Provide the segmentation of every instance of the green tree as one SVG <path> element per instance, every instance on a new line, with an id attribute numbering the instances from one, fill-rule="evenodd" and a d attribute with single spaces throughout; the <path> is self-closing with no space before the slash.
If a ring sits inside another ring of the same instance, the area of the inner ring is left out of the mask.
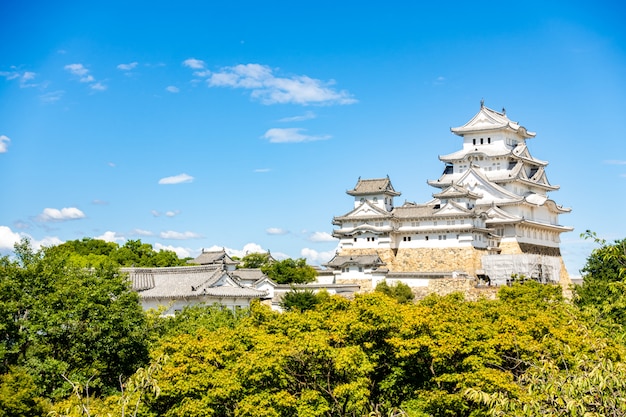
<path id="1" fill-rule="evenodd" d="M 611 322 L 623 327 L 626 323 L 626 276 L 624 272 L 626 268 L 626 239 L 618 240 L 611 244 L 597 237 L 594 233 L 587 231 L 583 236 L 593 240 L 601 246 L 594 249 L 587 259 L 586 263 L 582 270 L 583 276 L 583 285 L 574 287 L 574 300 L 576 304 L 595 320 L 605 326 L 611 326 Z"/>
<path id="2" fill-rule="evenodd" d="M 280 302 L 280 305 L 284 310 L 289 311 L 293 310 L 302 311 L 313 309 L 319 302 L 318 298 L 312 289 L 308 288 L 302 289 L 293 288 L 284 294 Z"/>
<path id="3" fill-rule="evenodd" d="M 380 292 L 386 295 L 395 299 L 401 304 L 406 303 L 410 303 L 414 299 L 414 295 L 411 289 L 408 285 L 401 282 L 397 282 L 391 285 L 391 286 L 386 283 L 386 281 L 381 281 L 376 285 L 375 291 Z"/>
<path id="4" fill-rule="evenodd" d="M 288 284 L 292 283 L 297 284 L 302 284 L 312 282 L 316 280 L 317 274 L 316 270 L 307 264 L 304 258 L 295 259 L 288 258 L 284 260 L 272 262 L 261 267 L 262 272 L 266 274 L 272 280 L 279 284 Z"/>
<path id="5" fill-rule="evenodd" d="M 268 252 L 259 253 L 255 252 L 256 253 L 251 253 L 247 254 L 242 258 L 238 268 L 261 268 L 270 264 L 274 261 L 273 260 Z"/>
<path id="6" fill-rule="evenodd" d="M 130 284 L 118 269 L 105 265 L 90 270 L 71 263 L 63 253 L 45 250 L 34 252 L 25 240 L 15 247 L 16 261 L 6 257 L 0 258 L 0 312 L 3 318 L 0 328 L 0 370 L 5 374 L 11 366 L 21 366 L 29 372 L 41 393 L 50 396 L 63 395 L 68 387 L 64 378 L 81 383 L 88 380 L 96 393 L 119 386 L 119 378 L 131 375 L 147 358 L 147 340 L 145 318 L 136 293 L 130 290 Z"/>

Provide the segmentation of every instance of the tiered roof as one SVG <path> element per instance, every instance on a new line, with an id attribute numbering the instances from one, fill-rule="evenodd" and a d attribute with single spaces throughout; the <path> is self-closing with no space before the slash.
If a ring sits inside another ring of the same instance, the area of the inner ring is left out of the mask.
<path id="1" fill-rule="evenodd" d="M 364 196 L 378 194 L 384 194 L 394 196 L 398 196 L 402 194 L 394 190 L 389 178 L 390 177 L 385 178 L 373 179 L 363 179 L 359 178 L 357 183 L 353 190 L 347 190 L 347 194 L 354 196 Z"/>
<path id="2" fill-rule="evenodd" d="M 524 138 L 531 138 L 537 135 L 533 132 L 529 132 L 526 128 L 511 120 L 507 117 L 504 108 L 502 112 L 498 112 L 484 106 L 484 102 L 481 101 L 481 107 L 479 112 L 469 121 L 461 127 L 451 128 L 451 131 L 456 134 L 462 136 L 469 133 L 480 132 L 485 132 L 501 130 L 508 130 L 514 132 Z"/>

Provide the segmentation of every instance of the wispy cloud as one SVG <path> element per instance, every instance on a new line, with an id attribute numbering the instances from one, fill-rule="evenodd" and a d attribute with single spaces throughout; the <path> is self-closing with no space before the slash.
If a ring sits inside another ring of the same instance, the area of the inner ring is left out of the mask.
<path id="1" fill-rule="evenodd" d="M 308 240 L 312 242 L 326 242 L 337 241 L 337 239 L 335 238 L 330 234 L 326 232 L 315 232 L 309 236 Z"/>
<path id="2" fill-rule="evenodd" d="M 53 208 L 45 208 L 42 213 L 38 216 L 39 220 L 46 222 L 74 220 L 81 219 L 86 217 L 84 213 L 80 209 L 73 207 L 68 208 L 57 209 Z"/>
<path id="3" fill-rule="evenodd" d="M 255 173 L 264 173 L 269 172 L 272 170 L 269 168 L 259 168 L 254 170 Z"/>
<path id="4" fill-rule="evenodd" d="M 117 65 L 117 69 L 124 71 L 130 71 L 137 67 L 138 66 L 138 62 L 130 62 L 132 63 L 125 64 L 121 64 Z"/>
<path id="5" fill-rule="evenodd" d="M 268 140 L 271 143 L 288 143 L 309 142 L 313 141 L 326 140 L 332 137 L 329 135 L 308 135 L 301 133 L 305 130 L 301 128 L 271 128 L 261 137 Z"/>
<path id="6" fill-rule="evenodd" d="M 289 231 L 281 228 L 268 228 L 267 230 L 266 228 L 266 233 L 270 235 L 285 235 L 289 233 Z"/>
<path id="7" fill-rule="evenodd" d="M 108 88 L 100 82 L 96 82 L 95 78 L 91 75 L 89 70 L 83 64 L 79 63 L 69 64 L 64 66 L 64 69 L 71 73 L 73 75 L 77 77 L 79 82 L 84 83 L 89 83 L 92 90 L 99 91 L 103 91 Z"/>
<path id="8" fill-rule="evenodd" d="M 99 91 L 103 91 L 107 89 L 107 86 L 106 86 L 99 82 L 97 82 L 95 83 L 90 85 L 90 88 L 93 90 Z"/>
<path id="9" fill-rule="evenodd" d="M 438 76 L 433 82 L 434 85 L 441 85 L 445 83 L 446 79 L 446 78 L 442 76 Z"/>
<path id="10" fill-rule="evenodd" d="M 165 215 L 168 217 L 174 217 L 181 213 L 180 212 L 179 210 L 174 210 L 176 211 L 169 211 L 165 212 Z"/>
<path id="11" fill-rule="evenodd" d="M 39 96 L 40 100 L 44 103 L 53 103 L 61 99 L 65 92 L 64 90 L 56 90 L 58 91 L 50 92 L 46 93 Z"/>
<path id="12" fill-rule="evenodd" d="M 251 90 L 251 98 L 260 100 L 263 104 L 290 103 L 309 105 L 352 104 L 358 102 L 351 94 L 344 90 L 339 91 L 331 87 L 336 83 L 332 80 L 326 82 L 303 75 L 296 75 L 289 77 L 276 76 L 269 66 L 258 64 L 241 64 L 235 66 L 222 68 L 219 72 L 203 73 L 208 77 L 207 82 L 210 87 L 221 87 L 240 88 Z"/>
<path id="13" fill-rule="evenodd" d="M 181 90 L 178 87 L 174 86 L 168 86 L 164 89 L 167 91 L 171 93 L 177 93 Z"/>
<path id="14" fill-rule="evenodd" d="M 96 200 L 92 200 L 92 204 L 96 205 L 105 206 L 109 204 L 108 202 L 103 200 L 95 199 Z"/>
<path id="15" fill-rule="evenodd" d="M 191 183 L 194 179 L 194 177 L 184 173 L 175 176 L 165 177 L 159 180 L 158 184 L 168 185 L 173 184 L 187 183 Z"/>
<path id="16" fill-rule="evenodd" d="M 615 165 L 626 165 L 626 160 L 606 160 L 605 159 L 604 164 Z"/>
<path id="17" fill-rule="evenodd" d="M 315 113 L 311 111 L 306 111 L 303 115 L 288 117 L 283 118 L 278 120 L 280 122 L 297 122 L 309 120 L 314 119 L 317 117 Z"/>
<path id="18" fill-rule="evenodd" d="M 10 138 L 5 135 L 0 135 L 0 153 L 6 153 L 8 150 L 8 145 L 10 141 Z"/>
<path id="19" fill-rule="evenodd" d="M 183 66 L 193 69 L 204 69 L 205 67 L 205 62 L 201 60 L 193 58 L 189 58 L 184 61 L 183 62 Z"/>
<path id="20" fill-rule="evenodd" d="M 159 236 L 163 239 L 181 240 L 202 238 L 202 235 L 192 232 L 188 231 L 184 232 L 170 231 L 160 232 Z"/>
<path id="21" fill-rule="evenodd" d="M 19 71 L 14 67 L 10 67 L 13 69 L 10 71 L 0 71 L 0 77 L 4 77 L 7 80 L 18 80 L 20 88 L 34 87 L 38 85 L 31 82 L 36 76 L 36 72 L 26 71 Z"/>
<path id="22" fill-rule="evenodd" d="M 155 234 L 152 232 L 147 230 L 139 229 L 134 229 L 131 233 L 134 235 L 143 236 L 147 237 L 148 236 L 152 236 Z"/>

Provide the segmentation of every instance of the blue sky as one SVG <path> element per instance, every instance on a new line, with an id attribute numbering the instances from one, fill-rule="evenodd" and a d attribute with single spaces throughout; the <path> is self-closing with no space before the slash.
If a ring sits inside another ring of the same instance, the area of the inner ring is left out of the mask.
<path id="1" fill-rule="evenodd" d="M 389 176 L 396 190 L 403 192 L 395 203 L 428 201 L 434 191 L 425 181 L 438 178 L 444 168 L 437 156 L 460 149 L 461 140 L 448 129 L 464 124 L 478 111 L 481 98 L 492 109 L 507 108 L 507 115 L 538 135 L 528 143 L 534 157 L 549 161 L 548 179 L 562 188 L 550 197 L 573 211 L 561 217 L 561 223 L 576 229 L 562 236 L 562 250 L 570 273 L 576 276 L 594 245 L 578 236 L 588 228 L 610 241 L 626 237 L 626 141 L 623 125 L 626 120 L 626 12 L 617 2 L 427 2 L 263 2 L 115 1 L 4 2 L 0 18 L 0 252 L 9 253 L 15 241 L 25 235 L 40 246 L 89 236 L 118 241 L 137 239 L 193 257 L 203 248 L 225 247 L 235 254 L 266 249 L 278 256 L 304 257 L 316 265 L 329 259 L 336 247 L 331 220 L 351 210 L 352 198 L 344 193 L 359 179 Z"/>

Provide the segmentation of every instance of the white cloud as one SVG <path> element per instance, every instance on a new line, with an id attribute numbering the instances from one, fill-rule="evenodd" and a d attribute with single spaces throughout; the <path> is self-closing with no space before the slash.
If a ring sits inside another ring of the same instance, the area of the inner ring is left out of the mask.
<path id="1" fill-rule="evenodd" d="M 168 217 L 174 217 L 181 213 L 180 212 L 179 210 L 174 210 L 176 211 L 169 211 L 165 212 L 165 215 Z"/>
<path id="2" fill-rule="evenodd" d="M 154 217 L 158 217 L 160 216 L 160 212 L 156 210 L 151 210 L 151 212 Z"/>
<path id="3" fill-rule="evenodd" d="M 68 71 L 74 75 L 78 76 L 81 80 L 85 77 L 89 76 L 89 70 L 82 64 L 79 63 L 75 64 L 69 64 L 64 66 L 64 69 Z"/>
<path id="4" fill-rule="evenodd" d="M 268 168 L 258 168 L 260 169 L 255 169 L 254 172 L 259 173 L 264 173 L 269 172 L 272 170 Z"/>
<path id="5" fill-rule="evenodd" d="M 153 236 L 154 234 L 153 232 L 141 229 L 135 229 L 130 233 L 134 235 L 145 236 Z"/>
<path id="6" fill-rule="evenodd" d="M 45 208 L 38 218 L 42 221 L 46 222 L 51 221 L 61 221 L 81 219 L 87 216 L 79 209 L 74 207 L 57 209 L 53 208 Z"/>
<path id="7" fill-rule="evenodd" d="M 181 90 L 178 87 L 174 86 L 168 86 L 164 89 L 167 91 L 171 93 L 177 93 Z"/>
<path id="8" fill-rule="evenodd" d="M 317 117 L 315 113 L 311 111 L 308 111 L 302 115 L 297 116 L 287 117 L 280 119 L 279 118 L 279 122 L 296 122 L 309 120 L 314 119 Z"/>
<path id="9" fill-rule="evenodd" d="M 117 65 L 117 69 L 125 71 L 130 71 L 137 67 L 138 63 L 139 62 L 130 62 L 132 63 L 125 64 L 121 64 Z"/>
<path id="10" fill-rule="evenodd" d="M 183 66 L 185 66 L 194 69 L 201 69 L 205 68 L 205 64 L 204 61 L 193 58 L 189 58 L 184 61 L 183 62 Z"/>
<path id="11" fill-rule="evenodd" d="M 103 240 L 107 242 L 112 242 L 122 244 L 124 243 L 126 239 L 122 236 L 118 236 L 116 232 L 110 231 L 106 231 L 105 233 L 101 235 L 94 238 L 94 239 Z"/>
<path id="12" fill-rule="evenodd" d="M 22 72 L 15 70 L 15 67 L 10 67 L 14 70 L 10 71 L 0 71 L 0 76 L 5 78 L 7 80 L 18 80 L 21 88 L 34 87 L 38 85 L 28 82 L 32 80 L 36 77 L 36 73 L 30 71 L 26 71 Z"/>
<path id="13" fill-rule="evenodd" d="M 96 82 L 95 78 L 91 75 L 89 70 L 83 64 L 77 63 L 75 64 L 69 64 L 64 66 L 64 69 L 68 71 L 77 77 L 81 83 L 90 83 L 90 89 L 98 91 L 103 91 L 108 88 L 100 82 Z"/>
<path id="14" fill-rule="evenodd" d="M 211 75 L 211 71 L 209 70 L 203 70 L 201 71 L 194 71 L 193 74 L 194 76 L 204 78 L 208 77 Z"/>
<path id="15" fill-rule="evenodd" d="M 332 137 L 329 135 L 317 135 L 319 136 L 308 135 L 301 133 L 305 129 L 299 128 L 271 128 L 261 137 L 268 140 L 271 143 L 288 143 L 309 142 L 313 141 L 326 140 Z"/>
<path id="16" fill-rule="evenodd" d="M 0 252 L 13 251 L 15 244 L 20 242 L 22 238 L 28 238 L 33 249 L 38 250 L 44 247 L 48 247 L 57 245 L 63 243 L 63 241 L 56 237 L 45 237 L 40 240 L 33 239 L 31 236 L 25 233 L 19 233 L 13 232 L 8 226 L 0 226 Z"/>
<path id="17" fill-rule="evenodd" d="M 45 103 L 53 103 L 61 99 L 65 92 L 64 90 L 56 90 L 58 91 L 50 92 L 46 93 L 39 96 L 40 100 Z"/>
<path id="18" fill-rule="evenodd" d="M 34 249 L 37 250 L 41 249 L 43 247 L 49 247 L 58 245 L 63 243 L 63 241 L 57 237 L 44 237 L 43 239 L 39 240 L 31 239 L 31 243 Z"/>
<path id="19" fill-rule="evenodd" d="M 335 238 L 330 234 L 326 232 L 314 232 L 313 234 L 309 236 L 308 240 L 309 240 L 313 242 L 328 242 L 337 241 L 337 239 Z"/>
<path id="20" fill-rule="evenodd" d="M 89 86 L 93 90 L 99 91 L 103 91 L 107 89 L 107 86 L 99 82 L 97 82 Z"/>
<path id="21" fill-rule="evenodd" d="M 305 258 L 309 264 L 313 264 L 320 265 L 330 261 L 336 252 L 335 250 L 320 252 L 313 249 L 307 248 L 303 248 L 301 251 L 301 256 Z"/>
<path id="22" fill-rule="evenodd" d="M 167 185 L 172 184 L 189 183 L 193 181 L 194 179 L 195 178 L 185 173 L 180 174 L 175 176 L 165 177 L 159 180 L 157 184 L 163 184 Z"/>
<path id="23" fill-rule="evenodd" d="M 190 239 L 194 239 L 201 238 L 202 236 L 194 232 L 187 231 L 185 232 L 167 231 L 159 233 L 159 236 L 164 239 L 183 240 Z"/>
<path id="24" fill-rule="evenodd" d="M 292 103 L 304 105 L 315 104 L 319 105 L 340 104 L 352 104 L 358 102 L 347 91 L 337 91 L 331 87 L 335 81 L 325 82 L 302 75 L 293 76 L 289 78 L 275 76 L 272 69 L 268 66 L 257 64 L 241 64 L 231 67 L 225 67 L 219 72 L 213 73 L 207 81 L 210 87 L 221 87 L 242 88 L 251 90 L 251 97 L 260 100 L 263 104 Z"/>
<path id="25" fill-rule="evenodd" d="M 270 235 L 284 235 L 289 233 L 289 231 L 281 228 L 268 228 L 267 230 L 266 228 L 266 233 Z"/>
<path id="26" fill-rule="evenodd" d="M 154 249 L 158 251 L 162 250 L 166 250 L 175 252 L 178 257 L 181 258 L 191 257 L 192 255 L 191 254 L 192 250 L 188 248 L 178 247 L 177 247 L 170 245 L 164 245 L 159 243 L 155 243 L 154 248 Z"/>
<path id="27" fill-rule="evenodd" d="M 0 226 L 0 250 L 13 249 L 14 245 L 20 241 L 22 237 L 19 233 L 13 232 L 9 227 L 5 226 Z"/>
<path id="28" fill-rule="evenodd" d="M 0 135 L 0 153 L 6 153 L 8 150 L 8 145 L 10 141 L 10 138 L 4 135 Z"/>

